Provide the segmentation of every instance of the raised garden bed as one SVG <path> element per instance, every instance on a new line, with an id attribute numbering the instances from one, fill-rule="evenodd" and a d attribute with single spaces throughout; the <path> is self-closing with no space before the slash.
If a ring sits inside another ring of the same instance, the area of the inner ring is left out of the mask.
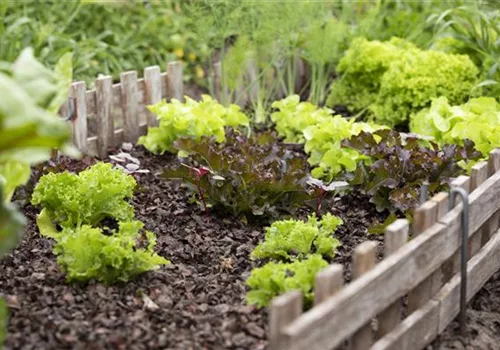
<path id="1" fill-rule="evenodd" d="M 68 285 L 52 254 L 52 241 L 39 235 L 34 219 L 39 210 L 26 203 L 21 209 L 30 219 L 24 238 L 18 248 L 1 262 L 0 293 L 6 297 L 12 312 L 8 330 L 6 349 L 132 349 L 264 349 L 267 343 L 268 319 L 266 310 L 248 306 L 245 301 L 245 281 L 252 267 L 249 254 L 264 235 L 265 220 L 255 220 L 245 223 L 214 211 L 208 218 L 198 207 L 187 203 L 185 190 L 160 178 L 161 170 L 175 161 L 173 156 L 155 156 L 139 147 L 130 153 L 141 161 L 141 169 L 148 169 L 150 173 L 136 175 L 139 189 L 132 200 L 138 217 L 158 237 L 156 251 L 170 260 L 173 265 L 163 266 L 159 271 L 149 272 L 130 283 L 107 287 L 94 282 L 89 285 Z M 352 193 L 325 204 L 324 208 L 345 220 L 335 234 L 343 243 L 333 261 L 345 265 L 345 278 L 350 279 L 352 249 L 357 245 L 368 239 L 367 228 L 375 220 L 383 220 L 384 216 L 377 213 L 367 197 Z M 91 157 L 80 161 L 64 159 L 57 170 L 81 171 L 95 161 Z M 314 210 L 306 207 L 299 209 L 299 217 L 304 218 Z M 20 189 L 17 196 L 20 200 L 28 193 Z M 33 175 L 33 183 L 40 175 L 40 170 Z M 45 165 L 43 172 L 51 171 L 50 165 Z"/>

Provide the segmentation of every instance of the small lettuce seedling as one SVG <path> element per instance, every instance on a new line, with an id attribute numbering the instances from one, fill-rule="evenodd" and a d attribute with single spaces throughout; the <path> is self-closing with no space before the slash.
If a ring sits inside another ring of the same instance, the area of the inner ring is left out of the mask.
<path id="1" fill-rule="evenodd" d="M 250 276 L 246 282 L 247 286 L 251 288 L 246 297 L 247 303 L 260 307 L 264 307 L 268 305 L 274 297 L 293 290 L 300 290 L 304 296 L 306 305 L 311 303 L 313 299 L 313 292 L 314 280 L 317 273 L 329 264 L 318 254 L 308 256 L 305 260 L 298 260 L 290 263 L 276 262 L 270 262 L 262 267 L 253 269 Z"/>
<path id="2" fill-rule="evenodd" d="M 333 235 L 339 225 L 343 223 L 342 219 L 333 215 L 328 213 L 319 221 L 314 214 L 308 217 L 306 222 L 294 219 L 277 221 L 270 226 L 266 228 L 265 240 L 255 247 L 251 255 L 252 259 L 260 259 L 269 258 L 285 260 L 292 259 L 297 257 L 301 258 L 312 253 L 316 253 L 326 257 L 333 257 L 337 248 L 342 244 Z"/>

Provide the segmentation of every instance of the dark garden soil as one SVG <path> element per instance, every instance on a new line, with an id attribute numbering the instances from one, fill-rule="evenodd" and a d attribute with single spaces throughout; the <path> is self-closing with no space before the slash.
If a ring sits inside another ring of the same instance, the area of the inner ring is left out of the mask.
<path id="1" fill-rule="evenodd" d="M 461 336 L 458 322 L 454 321 L 429 348 L 433 350 L 496 350 L 500 349 L 500 271 L 498 271 L 486 284 L 483 288 L 472 300 L 468 305 L 467 314 L 467 331 L 465 336 Z"/>
<path id="2" fill-rule="evenodd" d="M 266 348 L 267 312 L 245 304 L 245 281 L 252 267 L 249 254 L 264 235 L 264 227 L 269 223 L 262 220 L 244 221 L 214 213 L 208 218 L 193 204 L 189 204 L 184 190 L 177 184 L 163 181 L 160 176 L 162 168 L 175 162 L 172 156 L 152 156 L 139 147 L 129 152 L 140 160 L 142 169 L 149 169 L 150 173 L 134 175 L 138 182 L 137 192 L 133 200 L 138 218 L 157 235 L 157 252 L 170 260 L 173 264 L 145 274 L 130 283 L 108 287 L 95 283 L 84 285 L 67 285 L 52 253 L 52 240 L 40 237 L 34 220 L 39 210 L 21 201 L 30 187 L 17 192 L 18 201 L 29 220 L 24 237 L 18 248 L 0 263 L 0 295 L 7 299 L 11 314 L 6 349 L 90 349 L 94 350 L 105 349 L 262 349 Z M 325 204 L 324 207 L 345 220 L 336 234 L 343 244 L 334 260 L 344 265 L 349 280 L 352 249 L 363 240 L 380 238 L 367 235 L 367 228 L 374 219 L 383 220 L 384 216 L 376 213 L 366 197 L 359 194 L 351 194 Z M 78 161 L 64 159 L 56 169 L 82 170 L 95 161 L 89 158 Z M 312 211 L 303 207 L 298 216 L 304 218 Z M 32 177 L 34 184 L 40 174 L 40 167 Z"/>

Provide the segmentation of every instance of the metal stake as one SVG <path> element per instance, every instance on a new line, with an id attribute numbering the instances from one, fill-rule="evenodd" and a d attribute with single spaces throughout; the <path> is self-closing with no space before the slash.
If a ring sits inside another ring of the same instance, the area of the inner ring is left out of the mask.
<path id="1" fill-rule="evenodd" d="M 424 181 L 421 186 L 420 191 L 420 205 L 424 204 L 427 201 L 428 197 L 428 188 L 429 184 L 428 181 Z"/>
<path id="2" fill-rule="evenodd" d="M 461 198 L 463 207 L 461 215 L 462 240 L 461 253 L 461 274 L 460 297 L 460 313 L 459 317 L 460 329 L 461 334 L 465 336 L 466 328 L 467 288 L 467 272 L 468 250 L 469 220 L 469 204 L 468 193 L 463 188 L 455 187 L 450 190 L 450 200 L 449 205 L 450 211 L 454 206 L 457 193 Z"/>

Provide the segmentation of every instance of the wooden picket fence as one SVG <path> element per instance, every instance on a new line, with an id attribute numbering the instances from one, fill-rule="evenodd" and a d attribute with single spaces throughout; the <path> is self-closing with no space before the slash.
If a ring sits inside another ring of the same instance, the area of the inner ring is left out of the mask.
<path id="1" fill-rule="evenodd" d="M 462 203 L 456 203 L 453 209 L 449 210 L 449 194 L 440 192 L 416 210 L 411 228 L 407 220 L 399 219 L 387 228 L 384 238 L 384 258 L 376 264 L 376 242 L 367 241 L 356 247 L 353 256 L 353 281 L 343 287 L 342 266 L 335 264 L 329 266 L 317 275 L 315 285 L 315 306 L 303 314 L 302 297 L 301 292 L 291 292 L 274 299 L 270 308 L 270 331 L 269 338 L 271 350 L 323 350 L 334 349 L 346 344 L 353 350 L 418 350 L 424 348 L 444 330 L 459 313 L 460 283 L 459 271 L 461 238 L 461 221 Z M 499 228 L 500 208 L 500 150 L 493 150 L 490 155 L 488 161 L 475 164 L 470 176 L 461 176 L 452 183 L 452 187 L 461 187 L 469 193 L 469 256 L 467 272 L 467 300 L 471 299 L 500 266 L 500 232 Z"/>
<path id="2" fill-rule="evenodd" d="M 113 84 L 112 77 L 107 76 L 96 79 L 94 89 L 86 91 L 86 84 L 82 81 L 75 82 L 71 85 L 70 94 L 74 102 L 74 116 L 71 122 L 73 141 L 77 148 L 86 154 L 103 158 L 108 154 L 109 149 L 120 145 L 124 142 L 135 143 L 140 135 L 144 135 L 149 127 L 157 124 L 156 116 L 149 112 L 146 106 L 159 102 L 164 98 L 168 100 L 174 98 L 182 100 L 184 92 L 182 63 L 177 61 L 167 63 L 167 71 L 162 73 L 159 66 L 153 66 L 144 69 L 144 78 L 138 79 L 137 70 L 120 73 L 120 83 Z M 64 116 L 70 114 L 69 100 L 60 110 L 60 114 Z M 92 120 L 95 124 L 96 135 L 89 135 L 88 120 Z"/>

